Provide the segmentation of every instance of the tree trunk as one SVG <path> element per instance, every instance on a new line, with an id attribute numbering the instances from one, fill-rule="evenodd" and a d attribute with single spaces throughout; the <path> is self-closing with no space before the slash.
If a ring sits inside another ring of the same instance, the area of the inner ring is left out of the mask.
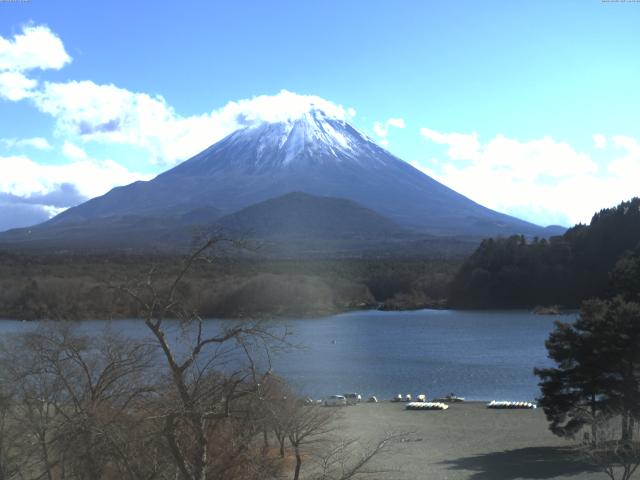
<path id="1" fill-rule="evenodd" d="M 299 480 L 299 478 L 301 467 L 302 459 L 301 455 L 297 446 L 295 448 L 296 465 L 294 475 L 294 480 Z"/>
<path id="2" fill-rule="evenodd" d="M 623 409 L 623 412 L 621 416 L 621 423 L 622 421 L 621 428 L 622 429 L 621 436 L 621 440 L 624 444 L 625 443 L 629 441 L 629 415 L 627 411 Z"/>
<path id="3" fill-rule="evenodd" d="M 53 477 L 51 469 L 51 465 L 46 437 L 46 430 L 42 429 L 39 436 L 40 445 L 42 453 L 45 468 L 46 478 L 49 480 L 53 480 Z"/>
<path id="4" fill-rule="evenodd" d="M 280 457 L 283 458 L 285 457 L 285 439 L 283 438 L 281 439 L 279 439 L 279 443 L 280 447 L 279 451 L 280 453 Z"/>
<path id="5" fill-rule="evenodd" d="M 194 476 L 197 480 L 206 480 L 208 460 L 208 440 L 206 435 L 207 431 L 207 420 L 200 418 L 194 422 L 194 426 L 198 429 L 197 431 L 196 462 L 197 460 L 196 473 Z"/>
<path id="6" fill-rule="evenodd" d="M 591 403 L 591 439 L 592 445 L 597 445 L 597 422 L 596 417 L 597 413 L 596 408 L 596 401 L 595 394 L 592 394 Z"/>

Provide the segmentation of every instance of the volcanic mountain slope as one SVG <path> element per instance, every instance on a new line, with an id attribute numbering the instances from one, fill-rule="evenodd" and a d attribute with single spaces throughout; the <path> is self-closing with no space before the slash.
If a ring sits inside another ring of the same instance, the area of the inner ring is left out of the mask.
<path id="1" fill-rule="evenodd" d="M 66 211 L 41 225 L 0 235 L 0 241 L 20 242 L 22 238 L 34 242 L 49 236 L 54 229 L 62 239 L 65 231 L 77 236 L 78 230 L 118 219 L 160 218 L 170 230 L 172 218 L 176 229 L 184 225 L 190 217 L 193 223 L 210 224 L 210 220 L 221 215 L 228 215 L 251 205 L 293 192 L 350 200 L 376 212 L 403 228 L 434 235 L 477 237 L 516 234 L 545 237 L 562 231 L 550 230 L 485 208 L 439 183 L 388 152 L 344 121 L 329 116 L 316 107 L 282 122 L 261 122 L 238 130 L 187 161 L 147 182 L 138 182 L 118 188 Z M 340 223 L 338 211 L 335 218 Z"/>
<path id="2" fill-rule="evenodd" d="M 352 201 L 328 197 L 320 197 L 298 192 L 295 192 L 255 204 L 220 219 L 215 223 L 227 231 L 258 238 L 281 238 L 285 237 L 331 239 L 356 239 L 360 238 L 377 239 L 387 239 L 392 237 L 405 238 L 411 235 L 410 232 L 383 216 Z"/>

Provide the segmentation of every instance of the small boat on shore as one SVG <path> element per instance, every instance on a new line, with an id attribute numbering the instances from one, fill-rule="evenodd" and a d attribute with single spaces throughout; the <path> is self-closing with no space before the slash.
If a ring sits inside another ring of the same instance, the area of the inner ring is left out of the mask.
<path id="1" fill-rule="evenodd" d="M 536 409 L 537 405 L 533 403 L 529 402 L 523 402 L 517 401 L 519 402 L 505 401 L 497 401 L 493 400 L 487 404 L 487 408 L 492 409 Z"/>
<path id="2" fill-rule="evenodd" d="M 465 401 L 465 399 L 466 398 L 457 396 L 452 393 L 450 394 L 433 400 L 437 402 L 454 403 L 460 403 Z"/>
<path id="3" fill-rule="evenodd" d="M 441 402 L 408 402 L 405 408 L 408 410 L 447 410 L 450 406 L 446 404 Z"/>

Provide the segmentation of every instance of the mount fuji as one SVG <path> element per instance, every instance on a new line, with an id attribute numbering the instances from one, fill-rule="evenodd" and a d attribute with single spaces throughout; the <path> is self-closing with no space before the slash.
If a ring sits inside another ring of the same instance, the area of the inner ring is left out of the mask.
<path id="1" fill-rule="evenodd" d="M 379 146 L 344 120 L 327 114 L 323 109 L 311 105 L 307 110 L 283 120 L 255 122 L 234 132 L 190 159 L 146 182 L 141 181 L 115 188 L 106 194 L 74 207 L 35 227 L 13 230 L 0 235 L 0 243 L 16 245 L 76 244 L 98 238 L 107 246 L 125 247 L 136 238 L 150 245 L 160 238 L 168 245 L 180 237 L 175 233 L 194 225 L 229 224 L 228 218 L 247 208 L 280 197 L 301 200 L 292 193 L 306 194 L 304 206 L 318 199 L 311 211 L 324 210 L 326 218 L 338 218 L 345 212 L 359 212 L 367 218 L 354 224 L 384 223 L 386 236 L 419 235 L 476 238 L 489 236 L 519 234 L 544 237 L 563 232 L 560 227 L 542 227 L 486 208 L 434 180 Z M 261 224 L 271 215 L 291 215 L 291 207 L 270 211 L 268 202 L 258 210 Z M 335 202 L 326 202 L 327 197 L 348 202 L 351 208 L 342 208 Z M 371 235 L 371 228 L 365 228 L 360 235 Z M 275 224 L 287 223 L 287 218 L 279 218 Z M 394 234 L 390 233 L 391 225 L 397 227 Z M 239 218 L 255 218 L 249 214 Z"/>

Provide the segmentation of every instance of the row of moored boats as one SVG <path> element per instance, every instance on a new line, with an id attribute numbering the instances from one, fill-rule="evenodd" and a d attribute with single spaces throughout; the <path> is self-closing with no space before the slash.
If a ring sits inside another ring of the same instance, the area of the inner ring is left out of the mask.
<path id="1" fill-rule="evenodd" d="M 434 399 L 433 402 L 444 403 L 455 403 L 464 402 L 465 398 L 451 394 L 444 397 Z M 400 393 L 391 401 L 396 402 L 412 402 L 413 398 L 411 394 L 407 394 L 403 397 Z M 416 402 L 426 402 L 426 395 L 422 394 L 416 395 Z"/>
<path id="2" fill-rule="evenodd" d="M 533 403 L 529 402 L 524 402 L 502 401 L 497 401 L 493 400 L 487 404 L 487 408 L 494 409 L 536 409 L 537 405 Z"/>
<path id="3" fill-rule="evenodd" d="M 427 402 L 419 398 L 417 402 L 406 402 L 406 410 L 446 410 L 450 407 L 447 403 L 439 401 Z M 487 408 L 494 409 L 536 409 L 537 405 L 533 403 L 529 402 L 498 401 L 497 401 L 494 400 L 486 404 Z"/>
<path id="4" fill-rule="evenodd" d="M 450 407 L 446 403 L 440 402 L 422 402 L 410 402 L 406 404 L 406 410 L 446 410 Z"/>

